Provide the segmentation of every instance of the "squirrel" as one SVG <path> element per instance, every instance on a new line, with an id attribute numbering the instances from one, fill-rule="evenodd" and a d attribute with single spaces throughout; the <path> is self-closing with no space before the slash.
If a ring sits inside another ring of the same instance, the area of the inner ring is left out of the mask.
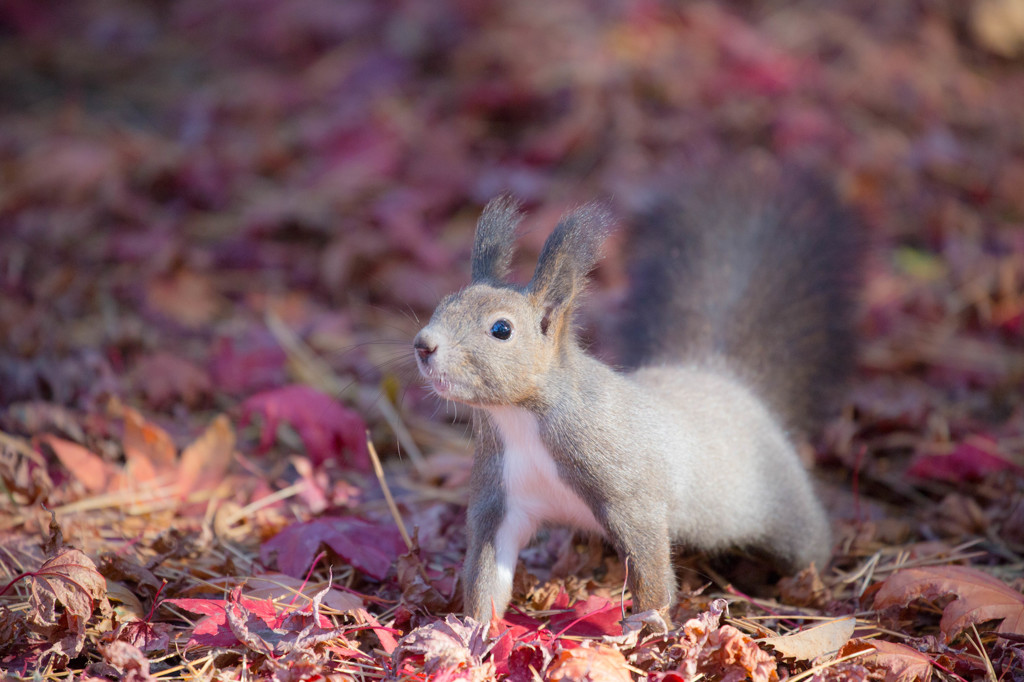
<path id="1" fill-rule="evenodd" d="M 542 524 L 557 524 L 604 535 L 626 563 L 634 613 L 663 630 L 677 588 L 670 554 L 674 545 L 715 553 L 735 548 L 762 552 L 782 570 L 793 573 L 813 563 L 823 568 L 831 554 L 830 525 L 796 449 L 795 434 L 812 429 L 826 415 L 829 395 L 849 371 L 853 349 L 852 322 L 858 248 L 845 213 L 832 192 L 809 177 L 772 195 L 760 178 L 721 183 L 715 177 L 659 202 L 630 239 L 635 264 L 623 328 L 625 370 L 617 370 L 586 353 L 576 336 L 572 316 L 612 219 L 600 204 L 588 204 L 564 216 L 544 244 L 532 279 L 523 287 L 508 282 L 520 205 L 507 195 L 489 201 L 478 220 L 471 257 L 471 285 L 444 298 L 413 342 L 418 369 L 438 396 L 473 406 L 475 449 L 467 520 L 468 548 L 462 576 L 465 614 L 484 622 L 503 614 L 509 602 L 518 554 Z"/>

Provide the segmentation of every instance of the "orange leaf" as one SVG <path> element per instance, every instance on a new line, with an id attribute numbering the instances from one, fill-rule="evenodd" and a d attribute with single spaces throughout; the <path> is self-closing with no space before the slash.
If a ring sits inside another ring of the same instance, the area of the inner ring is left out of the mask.
<path id="1" fill-rule="evenodd" d="M 588 680 L 592 682 L 631 682 L 632 677 L 625 658 L 621 652 L 614 648 L 602 645 L 590 646 L 591 642 L 587 641 L 577 648 L 560 651 L 548 669 L 546 679 L 552 682 L 575 680 Z"/>
<path id="2" fill-rule="evenodd" d="M 873 649 L 873 652 L 857 658 L 856 661 L 874 669 L 881 669 L 885 671 L 885 682 L 928 682 L 932 674 L 932 661 L 927 655 L 906 645 L 876 639 L 866 640 L 852 640 L 839 653 L 840 658 L 867 649 Z"/>
<path id="3" fill-rule="evenodd" d="M 217 416 L 204 433 L 183 451 L 179 471 L 179 482 L 181 495 L 186 495 L 196 490 L 215 486 L 219 484 L 231 463 L 236 441 L 235 433 L 227 417 L 222 414 Z"/>
<path id="4" fill-rule="evenodd" d="M 937 566 L 905 569 L 897 572 L 885 581 L 875 596 L 874 608 L 881 609 L 896 605 L 905 606 L 915 599 L 920 598 L 932 600 L 952 594 L 959 597 L 945 607 L 939 627 L 948 641 L 970 625 L 991 620 L 1002 620 L 997 632 L 1024 635 L 1024 595 L 1014 590 L 1001 581 L 979 570 L 963 566 Z"/>
<path id="5" fill-rule="evenodd" d="M 123 446 L 126 458 L 126 469 L 131 479 L 142 482 L 151 480 L 159 474 L 171 471 L 175 466 L 177 450 L 169 434 L 159 426 L 148 421 L 138 412 L 130 408 L 124 407 L 124 431 Z"/>
<path id="6" fill-rule="evenodd" d="M 118 475 L 118 470 L 113 465 L 79 444 L 50 435 L 46 434 L 38 437 L 38 441 L 45 443 L 51 448 L 65 468 L 70 472 L 75 479 L 81 482 L 89 493 L 98 493 L 106 490 L 110 482 Z"/>

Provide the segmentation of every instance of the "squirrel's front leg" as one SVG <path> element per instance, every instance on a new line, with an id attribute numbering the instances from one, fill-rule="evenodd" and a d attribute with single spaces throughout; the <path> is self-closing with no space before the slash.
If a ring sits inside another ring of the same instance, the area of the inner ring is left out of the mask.
<path id="1" fill-rule="evenodd" d="M 491 495 L 473 501 L 468 510 L 468 547 L 463 573 L 464 610 L 467 615 L 483 622 L 489 621 L 493 615 L 502 616 L 511 598 L 512 584 L 519 551 L 532 534 L 532 527 L 520 513 L 508 507 L 498 491 L 493 491 Z"/>

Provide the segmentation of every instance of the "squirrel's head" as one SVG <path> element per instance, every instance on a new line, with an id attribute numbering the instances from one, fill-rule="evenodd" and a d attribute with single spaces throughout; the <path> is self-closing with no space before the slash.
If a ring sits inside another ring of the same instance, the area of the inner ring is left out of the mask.
<path id="1" fill-rule="evenodd" d="M 472 255 L 472 284 L 444 299 L 435 310 L 428 325 L 420 331 L 413 344 L 419 370 L 441 397 L 480 406 L 521 404 L 535 398 L 552 369 L 574 342 L 571 324 L 573 307 L 597 258 L 609 221 L 607 211 L 591 203 L 565 216 L 546 241 L 531 281 L 523 288 L 506 282 L 513 253 L 515 229 L 520 219 L 518 203 L 507 196 L 494 199 L 485 207 L 477 226 Z"/>

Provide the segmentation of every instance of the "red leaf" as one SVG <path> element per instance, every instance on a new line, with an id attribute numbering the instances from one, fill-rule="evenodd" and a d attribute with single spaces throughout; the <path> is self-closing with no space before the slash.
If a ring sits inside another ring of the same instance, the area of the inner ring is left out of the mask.
<path id="1" fill-rule="evenodd" d="M 261 547 L 261 560 L 268 564 L 273 554 L 277 554 L 277 566 L 283 573 L 300 578 L 306 573 L 322 544 L 326 545 L 344 560 L 369 576 L 379 580 L 384 578 L 405 547 L 397 530 L 392 525 L 383 526 L 355 517 L 325 517 L 308 522 L 294 524 L 284 529 Z"/>
<path id="2" fill-rule="evenodd" d="M 958 444 L 952 453 L 945 455 L 926 454 L 915 457 L 908 470 L 909 475 L 921 478 L 957 482 L 982 479 L 987 475 L 996 472 L 1019 469 L 1014 463 L 994 453 L 998 452 L 998 445 L 986 437 L 974 436 Z"/>
<path id="3" fill-rule="evenodd" d="M 571 636 L 589 637 L 612 636 L 618 636 L 622 634 L 622 629 L 620 624 L 621 614 L 621 605 L 602 597 L 592 595 L 585 601 L 576 602 L 568 611 L 551 616 L 549 627 L 551 631 Z"/>
<path id="4" fill-rule="evenodd" d="M 278 345 L 270 345 L 266 342 L 252 348 L 247 346 L 237 350 L 232 339 L 222 338 L 217 343 L 210 362 L 210 372 L 218 389 L 231 394 L 243 394 L 250 391 L 279 385 L 287 380 L 284 369 L 286 358 L 284 351 Z"/>
<path id="5" fill-rule="evenodd" d="M 305 385 L 293 385 L 260 393 L 247 399 L 242 406 L 242 421 L 247 423 L 253 414 L 259 414 L 264 421 L 261 433 L 261 448 L 268 448 L 275 438 L 277 427 L 281 421 L 289 423 L 299 434 L 311 459 L 318 464 L 346 452 L 350 453 L 347 460 L 356 470 L 369 471 L 370 465 L 366 442 L 366 425 L 362 418 L 354 411 L 344 407 L 329 396 Z"/>
<path id="6" fill-rule="evenodd" d="M 238 644 L 238 639 L 227 624 L 226 608 L 229 602 L 225 600 L 199 599 L 182 598 L 165 600 L 164 603 L 171 604 L 189 612 L 205 616 L 195 626 L 187 646 L 228 647 Z M 279 618 L 275 604 L 268 600 L 255 600 L 241 595 L 235 602 L 245 608 L 248 612 L 261 620 L 269 627 L 273 627 Z"/>

